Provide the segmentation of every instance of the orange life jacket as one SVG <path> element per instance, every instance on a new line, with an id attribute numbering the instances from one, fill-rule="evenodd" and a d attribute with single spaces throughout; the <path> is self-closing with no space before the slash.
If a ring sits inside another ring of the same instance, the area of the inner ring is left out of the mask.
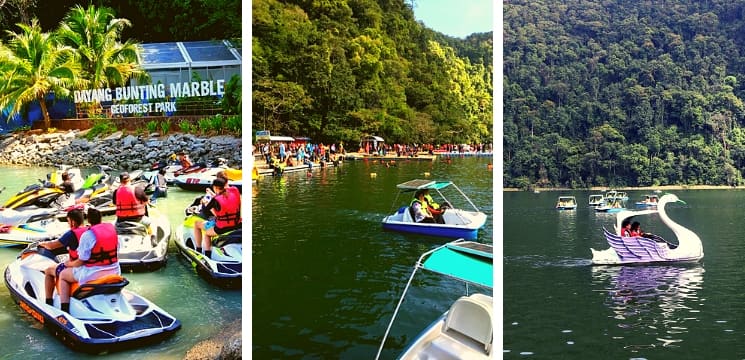
<path id="1" fill-rule="evenodd" d="M 101 223 L 91 227 L 90 230 L 95 236 L 96 242 L 91 251 L 91 256 L 85 263 L 86 266 L 100 266 L 112 264 L 118 261 L 117 254 L 118 238 L 114 224 L 108 223 Z"/>
<path id="2" fill-rule="evenodd" d="M 216 217 L 215 222 L 215 226 L 222 229 L 236 226 L 241 223 L 240 208 L 241 204 L 239 191 L 234 187 L 227 187 L 225 192 L 215 196 L 214 200 L 218 202 L 220 206 L 220 210 L 215 210 L 214 212 Z"/>
<path id="3" fill-rule="evenodd" d="M 116 216 L 122 218 L 140 216 L 144 216 L 146 212 L 145 204 L 136 198 L 134 186 L 126 185 L 116 190 L 116 197 L 115 201 L 116 207 Z"/>
<path id="4" fill-rule="evenodd" d="M 81 226 L 70 230 L 72 230 L 74 234 L 77 239 L 79 245 L 82 234 L 89 229 L 87 226 Z M 68 251 L 70 256 L 70 260 L 74 260 L 78 259 L 78 254 L 77 249 L 70 249 L 68 246 Z"/>

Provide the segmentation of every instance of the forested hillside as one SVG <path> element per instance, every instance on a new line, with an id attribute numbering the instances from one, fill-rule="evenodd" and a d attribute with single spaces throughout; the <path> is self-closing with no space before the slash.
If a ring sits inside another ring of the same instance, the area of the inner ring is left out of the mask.
<path id="1" fill-rule="evenodd" d="M 442 143 L 446 142 L 491 143 L 493 118 L 492 103 L 493 53 L 492 34 L 474 34 L 464 40 L 449 38 L 426 28 L 415 20 L 410 2 L 401 0 L 335 0 L 321 1 L 299 0 L 254 0 L 252 4 L 252 55 L 253 63 L 252 74 L 253 130 L 270 130 L 272 134 L 310 137 L 316 142 L 358 142 L 361 136 L 370 134 L 384 137 L 388 143 Z"/>
<path id="2" fill-rule="evenodd" d="M 592 186 L 640 186 L 678 184 L 743 184 L 742 170 L 745 165 L 745 58 L 745 2 L 728 0 L 680 1 L 565 0 L 561 1 L 512 0 L 504 3 L 504 182 L 507 187 L 550 186 L 587 187 Z"/>
<path id="3" fill-rule="evenodd" d="M 133 39 L 142 43 L 155 42 L 236 39 L 241 36 L 241 0 L 167 0 L 153 1 L 131 0 L 99 0 L 95 1 L 71 0 L 0 0 L 0 29 L 10 29 L 16 32 L 15 24 L 21 22 L 28 24 L 33 17 L 38 18 L 43 30 L 49 31 L 57 26 L 69 9 L 76 5 L 87 7 L 90 2 L 99 7 L 109 7 L 113 9 L 117 17 L 131 20 L 132 26 L 123 30 L 122 40 Z"/>

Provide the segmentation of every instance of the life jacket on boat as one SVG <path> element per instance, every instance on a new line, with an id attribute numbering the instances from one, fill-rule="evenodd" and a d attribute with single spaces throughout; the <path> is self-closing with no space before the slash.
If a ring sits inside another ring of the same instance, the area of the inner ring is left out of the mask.
<path id="1" fill-rule="evenodd" d="M 90 229 L 86 226 L 81 226 L 70 230 L 74 233 L 74 234 L 77 240 L 78 244 L 80 243 L 80 239 L 83 233 Z M 72 249 L 68 247 L 69 257 L 70 255 L 70 260 L 73 260 L 78 259 L 78 255 L 77 248 L 76 249 Z"/>
<path id="2" fill-rule="evenodd" d="M 101 223 L 91 227 L 89 230 L 95 235 L 96 241 L 91 251 L 90 258 L 84 264 L 89 267 L 109 265 L 117 262 L 118 238 L 114 224 L 109 223 Z"/>
<path id="3" fill-rule="evenodd" d="M 430 194 L 428 194 L 428 193 L 424 195 L 425 199 L 431 208 L 436 210 L 440 208 L 440 205 L 435 202 L 434 201 Z"/>
<path id="4" fill-rule="evenodd" d="M 234 187 L 227 187 L 224 192 L 214 197 L 214 200 L 218 202 L 220 206 L 219 210 L 215 209 L 215 227 L 222 229 L 238 226 L 241 222 L 241 216 L 240 212 L 241 202 L 239 191 Z"/>
<path id="5" fill-rule="evenodd" d="M 117 189 L 115 202 L 116 206 L 116 216 L 120 218 L 124 218 L 140 216 L 144 216 L 146 212 L 145 204 L 135 197 L 135 188 L 131 185 L 127 185 Z"/>

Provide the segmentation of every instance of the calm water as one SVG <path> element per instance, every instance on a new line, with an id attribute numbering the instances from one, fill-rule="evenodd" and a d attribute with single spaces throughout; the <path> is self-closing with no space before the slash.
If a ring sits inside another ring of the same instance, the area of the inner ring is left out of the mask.
<path id="1" fill-rule="evenodd" d="M 728 359 L 745 357 L 745 293 L 742 289 L 745 276 L 745 214 L 745 190 L 701 190 L 697 191 L 673 191 L 688 205 L 672 204 L 665 208 L 672 219 L 697 233 L 702 239 L 705 257 L 699 264 L 660 266 L 590 266 L 590 248 L 607 249 L 601 227 L 612 228 L 615 219 L 613 215 L 599 214 L 586 207 L 589 192 L 504 193 L 504 228 L 503 232 L 504 272 L 503 300 L 504 304 L 503 333 L 505 359 L 605 358 L 610 359 Z M 576 196 L 580 206 L 574 212 L 560 212 L 553 209 L 557 197 L 564 194 Z M 664 224 L 645 218 L 641 225 L 650 232 L 663 233 Z M 631 200 L 639 200 L 645 192 L 633 191 L 629 193 Z"/>
<path id="2" fill-rule="evenodd" d="M 478 241 L 492 243 L 492 173 L 486 166 L 492 158 L 457 158 L 449 162 L 402 162 L 391 168 L 363 161 L 347 161 L 340 167 L 317 171 L 310 179 L 303 173 L 286 175 L 281 179 L 263 178 L 252 188 L 252 280 L 252 343 L 254 359 L 373 359 L 383 335 L 415 262 L 422 253 L 448 241 L 438 238 L 383 232 L 380 221 L 410 198 L 400 198 L 394 209 L 392 205 L 397 193 L 396 184 L 430 174 L 428 178 L 453 180 L 488 217 L 484 230 L 480 232 Z M 422 273 L 417 275 L 395 322 L 383 353 L 383 358 L 394 358 L 414 336 L 444 311 L 464 290 L 461 284 Z"/>
<path id="3" fill-rule="evenodd" d="M 222 327 L 241 317 L 241 291 L 229 291 L 216 289 L 198 277 L 178 253 L 172 242 L 169 246 L 169 259 L 166 267 L 152 273 L 130 273 L 124 275 L 130 282 L 127 288 L 144 296 L 178 318 L 183 327 L 172 337 L 161 343 L 129 351 L 110 354 L 106 359 L 181 359 L 189 349 L 197 343 L 219 332 Z M 15 304 L 3 282 L 0 290 L 0 359 L 101 358 L 70 351 Z M 26 185 L 36 182 L 52 169 L 44 168 L 16 168 L 2 167 L 4 191 L 0 195 L 0 202 L 3 203 Z M 169 189 L 168 198 L 158 200 L 159 211 L 167 212 L 173 232 L 183 219 L 183 210 L 198 193 L 181 191 L 177 186 Z M 15 259 L 21 249 L 15 248 L 0 248 L 0 269 L 4 272 L 6 266 Z"/>

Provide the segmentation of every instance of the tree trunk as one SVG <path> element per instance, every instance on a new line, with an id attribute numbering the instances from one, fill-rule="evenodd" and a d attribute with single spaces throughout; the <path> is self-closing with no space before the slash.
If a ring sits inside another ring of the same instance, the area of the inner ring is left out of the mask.
<path id="1" fill-rule="evenodd" d="M 44 120 L 44 125 L 43 130 L 47 130 L 49 129 L 51 125 L 51 121 L 48 112 L 44 97 L 43 95 L 39 97 L 37 97 L 37 98 L 39 102 Z"/>

